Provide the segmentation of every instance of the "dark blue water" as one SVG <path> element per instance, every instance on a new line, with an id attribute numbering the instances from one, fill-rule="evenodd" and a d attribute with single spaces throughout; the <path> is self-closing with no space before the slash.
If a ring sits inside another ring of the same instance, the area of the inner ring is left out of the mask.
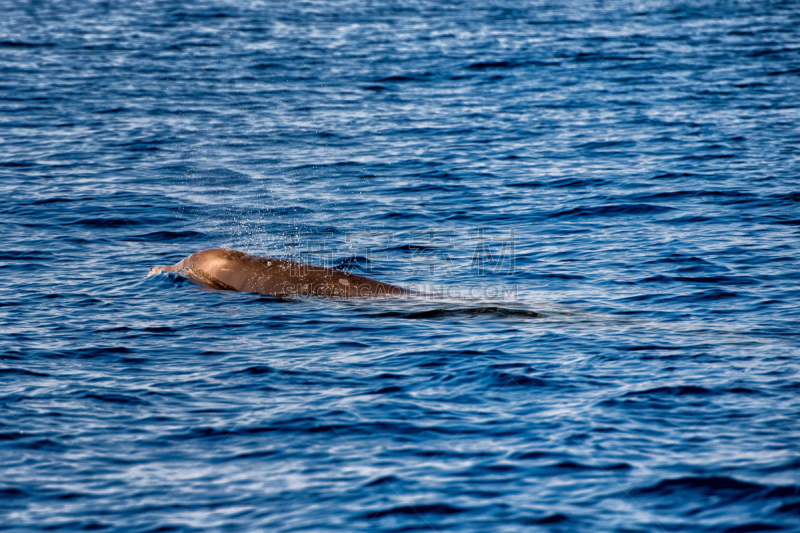
<path id="1" fill-rule="evenodd" d="M 800 3 L 713 1 L 224 2 L 4 1 L 0 7 L 0 529 L 14 531 L 475 531 L 710 532 L 797 531 L 800 527 L 800 262 Z M 172 263 L 197 250 L 221 246 L 350 269 L 384 281 L 423 288 L 436 297 L 407 301 L 286 300 L 202 289 L 175 275 L 146 276 L 150 268 Z"/>

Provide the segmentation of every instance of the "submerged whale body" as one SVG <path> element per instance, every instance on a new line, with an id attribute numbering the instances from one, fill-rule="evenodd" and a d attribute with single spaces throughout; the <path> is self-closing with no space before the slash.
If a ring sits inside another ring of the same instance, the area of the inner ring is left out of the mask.
<path id="1" fill-rule="evenodd" d="M 275 258 L 255 256 L 229 249 L 209 249 L 196 252 L 171 266 L 153 268 L 148 275 L 166 271 L 177 273 L 201 285 L 215 289 L 257 293 L 273 296 L 287 296 L 308 295 L 334 297 L 359 297 L 404 296 L 410 294 L 406 289 L 369 278 L 333 269 Z"/>

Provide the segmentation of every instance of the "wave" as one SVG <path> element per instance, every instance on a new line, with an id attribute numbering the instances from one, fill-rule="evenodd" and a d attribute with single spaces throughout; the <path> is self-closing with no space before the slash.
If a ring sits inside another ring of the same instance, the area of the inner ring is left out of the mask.
<path id="1" fill-rule="evenodd" d="M 491 316 L 505 318 L 517 317 L 528 318 L 542 318 L 546 315 L 533 311 L 516 309 L 498 306 L 480 306 L 478 307 L 452 308 L 441 308 L 422 310 L 396 310 L 373 313 L 363 313 L 363 316 L 367 316 L 375 318 L 391 318 L 416 319 L 432 319 L 465 316 Z"/>
<path id="2" fill-rule="evenodd" d="M 619 205 L 609 205 L 593 207 L 578 207 L 553 213 L 549 215 L 551 218 L 564 217 L 586 217 L 595 216 L 600 217 L 626 215 L 641 215 L 658 214 L 674 210 L 674 208 L 665 206 L 648 204 L 623 204 Z"/>

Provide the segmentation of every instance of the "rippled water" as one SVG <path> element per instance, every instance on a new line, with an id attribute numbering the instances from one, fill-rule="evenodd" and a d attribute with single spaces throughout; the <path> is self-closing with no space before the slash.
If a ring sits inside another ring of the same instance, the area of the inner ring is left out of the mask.
<path id="1" fill-rule="evenodd" d="M 796 530 L 800 525 L 800 381 L 798 374 L 798 226 L 800 222 L 800 6 L 797 2 L 665 1 L 239 2 L 0 2 L 0 272 L 0 458 L 0 530 L 223 531 L 730 531 Z M 204 290 L 175 275 L 145 276 L 199 249 L 221 246 L 352 269 L 384 281 L 425 288 L 440 298 L 399 301 L 288 300 Z"/>

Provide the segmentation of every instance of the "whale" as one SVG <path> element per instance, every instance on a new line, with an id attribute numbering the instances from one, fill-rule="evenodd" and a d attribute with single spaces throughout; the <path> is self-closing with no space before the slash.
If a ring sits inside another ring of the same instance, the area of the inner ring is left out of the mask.
<path id="1" fill-rule="evenodd" d="M 338 270 L 284 259 L 250 255 L 243 252 L 225 248 L 215 248 L 195 252 L 173 265 L 151 269 L 147 277 L 163 272 L 172 272 L 210 289 L 255 293 L 279 297 L 314 296 L 345 298 L 398 297 L 411 295 L 410 291 L 402 287 Z"/>

